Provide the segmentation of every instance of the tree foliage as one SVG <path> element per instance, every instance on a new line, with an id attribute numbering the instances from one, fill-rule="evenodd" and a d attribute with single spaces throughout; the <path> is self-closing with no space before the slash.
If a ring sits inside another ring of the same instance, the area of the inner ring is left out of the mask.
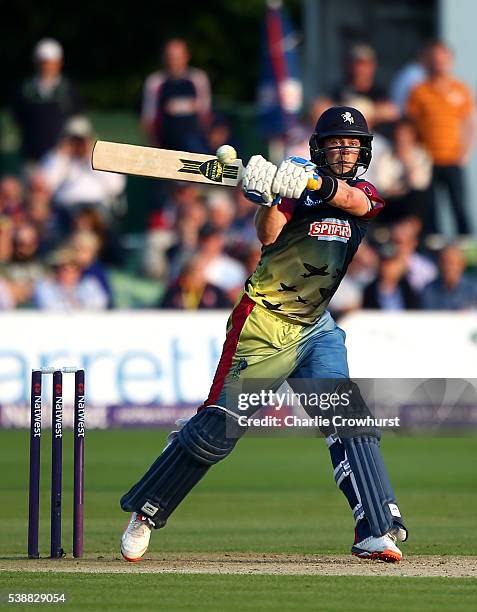
<path id="1" fill-rule="evenodd" d="M 204 0 L 179 2 L 175 0 L 138 0 L 125 2 L 106 0 L 87 0 L 80 3 L 70 3 L 59 0 L 42 1 L 38 0 L 0 0 L 0 7 L 2 15 L 1 44 L 9 61 L 4 63 L 1 95 L 3 103 L 12 84 L 31 72 L 31 52 L 36 41 L 45 36 L 55 37 L 63 44 L 65 51 L 65 71 L 80 84 L 88 105 L 97 107 L 138 108 L 144 77 L 159 66 L 159 50 L 166 40 L 175 36 L 184 37 L 189 43 L 192 51 L 193 65 L 204 68 L 210 76 L 215 96 L 230 102 L 246 102 L 254 99 L 259 66 L 260 41 L 265 5 L 265 0 Z M 300 14 L 300 0 L 286 0 L 285 4 L 297 24 Z"/>

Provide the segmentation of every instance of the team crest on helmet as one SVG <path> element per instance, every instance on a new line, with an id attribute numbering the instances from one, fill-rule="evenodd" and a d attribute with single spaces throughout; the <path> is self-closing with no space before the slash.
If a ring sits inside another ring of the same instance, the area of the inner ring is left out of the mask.
<path id="1" fill-rule="evenodd" d="M 352 115 L 349 111 L 345 112 L 346 113 L 341 114 L 341 116 L 344 122 L 348 122 L 350 125 L 354 123 L 354 119 Z"/>

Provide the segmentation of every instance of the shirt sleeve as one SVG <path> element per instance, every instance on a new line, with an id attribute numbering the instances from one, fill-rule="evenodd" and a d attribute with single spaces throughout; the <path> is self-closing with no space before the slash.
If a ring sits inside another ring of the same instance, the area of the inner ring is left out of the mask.
<path id="1" fill-rule="evenodd" d="M 284 214 L 288 223 L 292 217 L 294 213 L 297 204 L 297 200 L 292 199 L 288 198 L 283 198 L 277 206 L 279 211 Z"/>
<path id="2" fill-rule="evenodd" d="M 209 79 L 204 71 L 197 69 L 191 69 L 190 73 L 190 77 L 196 89 L 197 95 L 197 110 L 199 115 L 202 120 L 208 120 L 211 112 L 211 93 Z"/>
<path id="3" fill-rule="evenodd" d="M 385 203 L 384 199 L 379 195 L 375 186 L 368 182 L 363 180 L 361 181 L 358 180 L 355 184 L 351 185 L 354 187 L 361 190 L 367 197 L 370 203 L 370 208 L 366 214 L 361 216 L 360 218 L 370 219 L 377 216 L 384 207 Z"/>

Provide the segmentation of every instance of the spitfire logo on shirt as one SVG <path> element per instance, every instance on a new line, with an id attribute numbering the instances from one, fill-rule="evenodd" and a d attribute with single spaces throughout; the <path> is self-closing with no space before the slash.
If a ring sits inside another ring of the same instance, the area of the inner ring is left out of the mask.
<path id="1" fill-rule="evenodd" d="M 351 236 L 351 228 L 349 222 L 345 220 L 329 218 L 317 221 L 311 223 L 308 235 L 316 238 L 319 240 L 325 240 L 330 241 L 335 240 L 343 242 L 348 242 Z"/>

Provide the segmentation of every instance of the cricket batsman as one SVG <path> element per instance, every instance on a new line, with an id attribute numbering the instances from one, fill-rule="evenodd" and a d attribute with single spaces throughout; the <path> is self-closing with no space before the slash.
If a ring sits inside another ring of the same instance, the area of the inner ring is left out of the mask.
<path id="1" fill-rule="evenodd" d="M 288 158 L 278 167 L 259 156 L 252 156 L 245 170 L 243 188 L 245 195 L 258 206 L 255 222 L 258 237 L 263 246 L 261 259 L 232 312 L 228 322 L 226 339 L 208 398 L 193 417 L 182 423 L 180 430 L 171 434 L 167 446 L 145 474 L 121 499 L 122 510 L 133 513 L 121 541 L 122 556 L 129 561 L 138 561 L 146 552 L 152 530 L 164 527 L 169 516 L 209 469 L 230 454 L 239 438 L 230 435 L 241 413 L 232 400 L 237 384 L 253 380 L 268 381 L 269 388 L 276 390 L 287 379 L 292 387 L 298 381 L 334 381 L 338 389 L 352 389 L 353 409 L 358 414 L 369 414 L 358 388 L 349 378 L 344 333 L 326 310 L 367 230 L 369 222 L 385 205 L 372 183 L 359 178 L 369 167 L 373 137 L 362 114 L 353 107 L 338 106 L 327 109 L 321 116 L 310 139 L 310 161 L 297 157 Z M 395 542 L 407 540 L 407 532 L 380 452 L 380 433 L 375 427 L 367 426 L 350 429 L 325 431 L 336 483 L 348 500 L 355 522 L 355 539 L 350 552 L 359 558 L 398 562 L 403 555 Z M 309 178 L 315 179 L 315 190 L 308 190 Z"/>

